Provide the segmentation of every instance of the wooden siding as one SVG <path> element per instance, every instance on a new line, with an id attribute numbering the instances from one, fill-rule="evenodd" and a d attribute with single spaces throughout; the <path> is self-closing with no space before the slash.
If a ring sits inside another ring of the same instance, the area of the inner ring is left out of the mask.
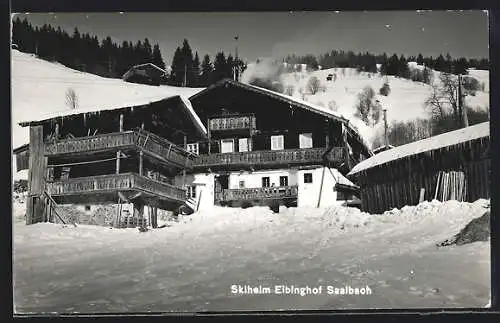
<path id="1" fill-rule="evenodd" d="M 179 201 L 185 201 L 185 190 L 174 186 L 132 173 L 125 174 L 114 174 L 110 175 L 94 176 L 75 178 L 47 183 L 47 190 L 50 195 L 57 196 L 72 195 L 90 193 L 99 194 L 100 192 L 119 191 L 133 190 L 142 191 L 156 196 L 162 198 Z"/>
<path id="2" fill-rule="evenodd" d="M 357 179 L 360 189 L 362 204 L 362 210 L 371 213 L 379 213 L 396 208 L 400 208 L 406 205 L 415 205 L 419 204 L 420 190 L 425 189 L 424 200 L 429 201 L 434 200 L 439 173 L 452 171 L 465 173 L 466 186 L 466 201 L 472 202 L 480 198 L 490 198 L 490 174 L 491 160 L 489 156 L 489 138 L 481 138 L 474 141 L 447 147 L 442 149 L 411 156 L 385 164 L 360 172 Z"/>
<path id="3" fill-rule="evenodd" d="M 218 200 L 226 202 L 231 201 L 259 200 L 266 199 L 273 199 L 294 198 L 298 198 L 298 186 L 283 186 L 281 187 L 268 187 L 256 188 L 234 189 L 226 189 L 218 196 Z"/>
<path id="4" fill-rule="evenodd" d="M 195 161 L 194 168 L 222 167 L 226 169 L 232 167 L 242 167 L 267 166 L 274 165 L 278 166 L 300 164 L 300 165 L 315 164 L 323 164 L 325 154 L 329 148 L 309 148 L 305 149 L 296 149 L 256 151 L 227 153 L 222 153 L 207 155 L 200 155 Z M 344 162 L 345 156 L 345 149 L 342 147 L 334 147 L 326 157 L 329 161 L 339 163 Z"/>
<path id="5" fill-rule="evenodd" d="M 68 139 L 47 143 L 45 149 L 45 155 L 51 157 L 69 155 L 77 153 L 93 153 L 114 150 L 134 149 L 141 150 L 146 154 L 156 158 L 164 162 L 172 164 L 182 168 L 192 168 L 192 160 L 196 157 L 165 139 L 152 133 L 142 130 L 135 131 L 131 131 L 111 133 L 92 136 Z"/>

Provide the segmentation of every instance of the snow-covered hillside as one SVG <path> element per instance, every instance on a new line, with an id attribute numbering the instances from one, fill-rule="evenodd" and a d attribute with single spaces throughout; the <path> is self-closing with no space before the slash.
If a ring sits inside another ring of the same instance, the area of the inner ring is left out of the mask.
<path id="1" fill-rule="evenodd" d="M 376 94 L 376 99 L 380 101 L 381 106 L 387 110 L 387 116 L 389 124 L 394 121 L 410 121 L 419 118 L 428 118 L 430 110 L 425 106 L 425 101 L 430 97 L 432 86 L 426 84 L 392 76 L 385 77 L 378 74 L 364 72 L 358 73 L 354 68 L 332 68 L 311 72 L 286 73 L 282 75 L 282 80 L 285 90 L 289 87 L 293 87 L 293 97 L 303 98 L 309 102 L 326 107 L 333 107 L 345 117 L 350 119 L 369 143 L 384 124 L 380 123 L 373 128 L 367 126 L 359 119 L 354 117 L 357 95 L 367 86 L 372 87 Z M 485 85 L 485 92 L 480 91 L 474 96 L 467 96 L 465 100 L 467 105 L 475 109 L 489 109 L 489 72 L 481 70 L 470 70 L 469 75 Z M 317 76 L 324 90 L 320 90 L 314 95 L 308 94 L 307 83 L 311 76 Z M 390 95 L 384 96 L 379 94 L 379 90 L 387 79 L 390 86 Z M 439 72 L 433 71 L 435 81 L 439 83 Z M 424 67 L 414 64 L 410 64 L 410 68 L 422 69 Z M 335 75 L 334 80 L 326 81 L 329 74 Z"/>
<path id="2" fill-rule="evenodd" d="M 188 97 L 202 90 L 198 88 L 182 88 L 167 86 L 151 86 L 124 82 L 119 79 L 104 78 L 96 75 L 71 69 L 60 64 L 50 62 L 37 58 L 32 54 L 23 53 L 16 50 L 12 50 L 11 80 L 12 84 L 12 144 L 14 148 L 29 142 L 29 129 L 18 126 L 18 122 L 29 120 L 52 113 L 70 109 L 66 103 L 66 92 L 70 89 L 74 90 L 78 99 L 78 109 L 83 109 L 95 107 L 118 106 L 130 106 L 136 104 L 143 104 L 176 95 Z M 14 178 L 26 178 L 26 172 L 16 173 L 13 167 Z"/>
<path id="3" fill-rule="evenodd" d="M 206 209 L 168 227 L 141 233 L 136 229 L 109 229 L 105 227 L 81 225 L 77 227 L 46 223 L 27 226 L 22 222 L 23 204 L 14 203 L 13 251 L 14 297 L 16 310 L 22 312 L 95 312 L 233 310 L 381 308 L 483 307 L 490 298 L 490 242 L 482 242 L 438 248 L 436 245 L 456 234 L 472 220 L 481 216 L 489 209 L 489 200 L 479 200 L 474 203 L 444 202 L 434 201 L 387 212 L 382 215 L 370 215 L 353 208 L 338 207 L 326 208 L 282 208 L 280 214 L 273 214 L 268 208 L 258 207 L 244 209 L 222 208 Z M 272 286 L 279 284 L 305 286 L 370 287 L 373 295 L 328 295 L 324 287 L 322 295 L 241 295 L 231 293 L 231 285 Z"/>

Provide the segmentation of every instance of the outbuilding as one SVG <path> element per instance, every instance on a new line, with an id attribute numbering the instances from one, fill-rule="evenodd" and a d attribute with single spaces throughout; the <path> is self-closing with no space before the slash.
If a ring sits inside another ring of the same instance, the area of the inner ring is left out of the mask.
<path id="1" fill-rule="evenodd" d="M 360 193 L 362 202 L 361 209 L 371 213 L 380 213 L 393 208 L 400 208 L 406 205 L 416 205 L 420 202 L 437 199 L 441 201 L 450 200 L 466 201 L 471 202 L 481 198 L 490 198 L 489 179 L 491 161 L 490 156 L 490 122 L 485 122 L 386 150 L 378 153 L 354 166 L 347 176 L 360 186 Z"/>

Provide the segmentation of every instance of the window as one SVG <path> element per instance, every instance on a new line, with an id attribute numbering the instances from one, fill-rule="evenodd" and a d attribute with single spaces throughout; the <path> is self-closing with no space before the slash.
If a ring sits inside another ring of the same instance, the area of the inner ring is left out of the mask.
<path id="1" fill-rule="evenodd" d="M 302 148 L 312 148 L 313 146 L 313 142 L 312 133 L 305 133 L 299 135 L 299 147 Z"/>
<path id="2" fill-rule="evenodd" d="M 270 187 L 270 177 L 262 177 L 262 187 Z"/>
<path id="3" fill-rule="evenodd" d="M 277 135 L 275 136 L 271 136 L 271 150 L 283 150 L 284 148 L 284 136 L 282 135 Z"/>
<path id="4" fill-rule="evenodd" d="M 241 138 L 238 140 L 238 144 L 239 152 L 246 152 L 251 151 L 250 142 L 249 138 Z"/>
<path id="5" fill-rule="evenodd" d="M 234 152 L 234 140 L 232 139 L 222 139 L 221 142 L 221 153 L 229 153 Z"/>
<path id="6" fill-rule="evenodd" d="M 280 176 L 280 186 L 288 186 L 288 176 Z"/>
<path id="7" fill-rule="evenodd" d="M 190 143 L 192 144 L 187 144 L 187 151 L 191 153 L 197 154 L 198 156 L 199 152 L 199 144 L 197 143 Z"/>
<path id="8" fill-rule="evenodd" d="M 186 194 L 187 198 L 194 198 L 192 199 L 196 198 L 196 187 L 194 186 L 187 186 L 186 189 Z"/>
<path id="9" fill-rule="evenodd" d="M 245 186 L 245 182 L 243 181 L 239 181 L 239 188 L 244 188 Z"/>
<path id="10" fill-rule="evenodd" d="M 353 193 L 344 191 L 337 191 L 337 200 L 352 200 L 354 197 Z"/>
<path id="11" fill-rule="evenodd" d="M 313 182 L 313 178 L 312 173 L 304 173 L 304 183 L 311 183 Z"/>
<path id="12" fill-rule="evenodd" d="M 91 206 L 89 205 L 85 205 L 85 211 L 90 211 L 91 210 Z"/>

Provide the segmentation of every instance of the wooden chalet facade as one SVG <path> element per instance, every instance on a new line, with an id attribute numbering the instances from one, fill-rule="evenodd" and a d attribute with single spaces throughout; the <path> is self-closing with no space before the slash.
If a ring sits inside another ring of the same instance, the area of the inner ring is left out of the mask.
<path id="1" fill-rule="evenodd" d="M 196 155 L 185 150 L 187 141 L 206 140 L 206 130 L 192 109 L 190 102 L 178 95 L 132 107 L 112 107 L 81 110 L 69 110 L 38 120 L 22 122 L 21 126 L 30 127 L 30 138 L 29 145 L 16 149 L 18 170 L 29 168 L 28 193 L 26 224 L 52 220 L 54 216 L 60 216 L 55 206 L 59 204 L 68 204 L 133 203 L 134 208 L 133 217 L 126 221 L 138 223 L 143 216 L 145 205 L 172 211 L 185 203 L 186 193 L 182 185 L 175 185 L 175 176 L 193 168 Z M 121 225 L 123 219 L 114 220 L 115 225 Z"/>
<path id="2" fill-rule="evenodd" d="M 326 205 L 330 203 L 339 203 L 336 187 L 355 189 L 355 185 L 344 177 L 355 164 L 371 156 L 371 152 L 355 128 L 345 119 L 328 110 L 291 97 L 228 79 L 224 79 L 189 98 L 194 109 L 206 127 L 208 134 L 208 140 L 187 142 L 187 150 L 198 155 L 187 177 L 188 193 L 202 207 L 214 205 L 240 206 L 282 204 L 291 205 Z M 177 176 L 177 181 L 181 182 L 181 177 Z M 334 186 L 338 183 L 345 186 Z"/>
<path id="3" fill-rule="evenodd" d="M 372 213 L 379 213 L 396 208 L 400 208 L 406 205 L 416 205 L 423 201 L 430 201 L 436 199 L 441 201 L 454 200 L 472 202 L 480 198 L 490 198 L 489 182 L 491 161 L 490 156 L 490 145 L 489 122 L 485 122 L 386 150 L 379 153 L 355 166 L 347 176 L 352 179 L 360 186 L 360 192 L 362 203 L 361 210 Z"/>
<path id="4" fill-rule="evenodd" d="M 155 65 L 151 63 L 146 63 L 131 67 L 122 77 L 123 80 L 128 82 L 144 84 L 153 85 L 160 85 L 166 77 L 166 71 Z"/>

